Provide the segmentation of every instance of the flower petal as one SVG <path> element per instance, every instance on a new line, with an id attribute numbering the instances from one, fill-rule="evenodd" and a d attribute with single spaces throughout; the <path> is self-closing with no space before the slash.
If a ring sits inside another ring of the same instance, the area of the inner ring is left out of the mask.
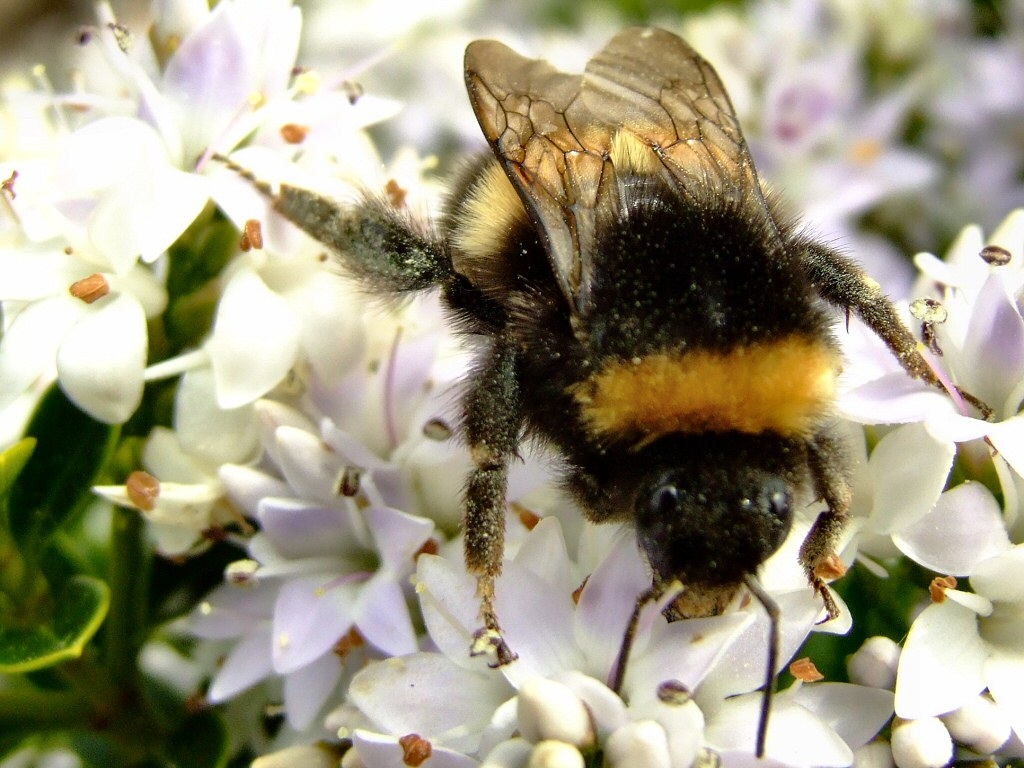
<path id="1" fill-rule="evenodd" d="M 299 347 L 299 327 L 286 302 L 270 290 L 253 270 L 243 267 L 237 271 L 228 284 L 219 303 L 213 333 L 207 344 L 216 381 L 218 404 L 225 409 L 235 408 L 254 401 L 279 383 L 294 364 Z"/>
<path id="2" fill-rule="evenodd" d="M 542 578 L 554 588 L 575 587 L 571 583 L 570 565 L 566 544 L 559 521 L 556 517 L 547 517 L 539 521 L 525 538 L 514 558 L 517 563 Z"/>
<path id="3" fill-rule="evenodd" d="M 325 654 L 308 665 L 287 675 L 284 681 L 284 704 L 289 724 L 297 730 L 304 730 L 310 725 L 323 706 L 341 678 L 343 664 L 336 654 Z"/>
<path id="4" fill-rule="evenodd" d="M 971 586 L 976 592 L 993 601 L 1024 604 L 1024 545 L 1017 545 L 1002 552 L 992 558 L 979 563 L 972 571 L 970 577 Z"/>
<path id="5" fill-rule="evenodd" d="M 986 681 L 993 698 L 998 706 L 1009 719 L 1016 734 L 1024 733 L 1024 654 L 1016 654 L 997 652 L 986 661 L 984 671 Z"/>
<path id="6" fill-rule="evenodd" d="M 57 352 L 57 368 L 62 388 L 73 402 L 94 418 L 109 423 L 123 423 L 133 414 L 141 402 L 147 345 L 147 336 L 145 314 L 139 302 L 127 293 L 103 298 L 67 332 Z"/>
<path id="7" fill-rule="evenodd" d="M 402 589 L 388 574 L 379 573 L 361 587 L 354 611 L 354 621 L 361 634 L 374 646 L 388 655 L 397 656 L 412 653 L 418 648 L 415 633 Z"/>
<path id="8" fill-rule="evenodd" d="M 219 468 L 219 476 L 229 498 L 249 516 L 255 516 L 257 512 L 257 505 L 263 498 L 281 496 L 289 492 L 287 484 L 272 476 L 248 466 L 225 464 Z"/>
<path id="9" fill-rule="evenodd" d="M 995 424 L 989 424 L 987 434 L 992 444 L 1000 453 L 1003 458 L 1014 470 L 1018 475 L 1024 477 L 1024 414 L 1020 414 Z"/>
<path id="10" fill-rule="evenodd" d="M 428 519 L 407 514 L 398 510 L 384 507 L 371 507 L 364 510 L 363 514 L 381 558 L 381 568 L 395 574 L 404 574 L 412 569 L 414 557 L 433 532 L 433 523 Z"/>
<path id="11" fill-rule="evenodd" d="M 663 682 L 676 679 L 692 691 L 696 690 L 708 672 L 741 631 L 756 620 L 752 613 L 741 611 L 721 616 L 666 622 L 659 616 L 655 618 L 648 641 L 637 643 L 627 667 L 624 689 L 632 706 L 640 702 L 657 698 L 657 688 Z"/>
<path id="12" fill-rule="evenodd" d="M 162 91 L 178 111 L 177 119 L 182 135 L 182 162 L 191 163 L 202 154 L 210 143 L 217 139 L 236 115 L 247 107 L 250 94 L 258 90 L 259 85 L 255 80 L 255 51 L 250 50 L 230 9 L 233 3 L 226 3 L 215 8 L 201 25 L 193 30 L 180 44 L 165 66 Z"/>
<path id="13" fill-rule="evenodd" d="M 927 606 L 915 620 L 908 635 L 899 664 L 895 694 L 895 711 L 899 717 L 910 719 L 940 715 L 958 708 L 985 688 L 984 663 L 990 652 L 978 634 L 977 615 L 952 600 Z"/>
<path id="14" fill-rule="evenodd" d="M 307 357 L 321 379 L 329 383 L 348 373 L 364 351 L 365 339 L 363 319 L 366 315 L 364 298 L 356 294 L 352 288 L 317 262 L 319 270 L 289 289 L 282 290 L 281 295 L 299 320 L 302 347 Z"/>
<path id="15" fill-rule="evenodd" d="M 337 481 L 344 464 L 343 459 L 323 443 L 316 435 L 299 428 L 285 425 L 277 428 L 274 433 L 277 457 L 283 475 L 295 494 L 302 498 L 314 499 L 329 505 L 337 501 Z"/>
<path id="16" fill-rule="evenodd" d="M 369 768 L 394 768 L 409 765 L 405 758 L 405 749 L 398 741 L 398 736 L 386 736 L 359 729 L 353 733 L 353 748 L 362 764 Z M 477 768 L 479 761 L 453 750 L 432 743 L 429 764 L 430 768 Z"/>
<path id="17" fill-rule="evenodd" d="M 840 393 L 837 403 L 837 409 L 845 417 L 862 424 L 898 424 L 922 421 L 934 414 L 948 412 L 951 408 L 948 398 L 941 393 L 929 388 L 900 371 L 887 374 Z"/>
<path id="18" fill-rule="evenodd" d="M 254 457 L 258 443 L 258 422 L 252 407 L 248 405 L 231 409 L 220 408 L 216 403 L 213 373 L 207 368 L 200 368 L 185 373 L 180 380 L 175 400 L 174 427 L 182 446 L 188 453 L 217 464 L 229 462 L 241 462 Z"/>
<path id="19" fill-rule="evenodd" d="M 271 633 L 270 626 L 256 628 L 245 634 L 232 649 L 218 670 L 207 693 L 207 698 L 212 704 L 225 701 L 269 676 L 272 672 L 271 655 Z"/>
<path id="20" fill-rule="evenodd" d="M 851 765 L 853 758 L 852 750 L 826 722 L 789 696 L 780 695 L 775 698 L 767 732 L 766 757 L 793 766 L 845 767 Z M 708 722 L 705 728 L 705 740 L 717 751 L 742 751 L 752 754 L 754 750 L 761 703 L 761 693 L 753 693 L 727 700 L 722 707 Z"/>
<path id="21" fill-rule="evenodd" d="M 353 510 L 326 506 L 286 497 L 266 497 L 257 503 L 257 515 L 263 531 L 278 552 L 286 558 L 292 560 L 321 557 L 337 560 L 355 559 L 364 551 L 353 535 L 353 517 L 359 514 Z"/>
<path id="22" fill-rule="evenodd" d="M 473 640 L 473 633 L 479 626 L 479 602 L 475 595 L 476 589 L 475 579 L 457 564 L 440 556 L 424 554 L 417 559 L 416 589 L 425 623 L 433 643 L 452 661 L 462 667 L 475 670 L 487 667 L 482 657 L 470 657 L 469 650 Z"/>
<path id="23" fill-rule="evenodd" d="M 89 220 L 88 232 L 91 242 L 111 263 L 120 275 L 126 272 L 140 259 L 151 263 L 171 246 L 200 213 L 208 200 L 208 190 L 204 178 L 169 167 L 164 159 L 148 158 L 149 162 L 144 166 L 135 168 L 101 196 Z"/>
<path id="24" fill-rule="evenodd" d="M 894 696 L 891 691 L 847 683 L 817 683 L 803 685 L 793 691 L 793 699 L 829 724 L 851 749 L 857 749 L 872 740 L 889 720 L 893 713 Z"/>
<path id="25" fill-rule="evenodd" d="M 1008 393 L 1016 389 L 1024 374 L 1024 320 L 1008 293 L 1000 273 L 993 273 L 984 284 L 974 302 L 963 351 L 963 363 L 969 375 L 971 393 L 1000 410 Z"/>
<path id="26" fill-rule="evenodd" d="M 543 579 L 514 561 L 506 561 L 495 589 L 495 609 L 501 620 L 504 636 L 509 645 L 519 656 L 519 660 L 500 669 L 513 685 L 535 675 L 548 676 L 561 670 L 578 669 L 589 673 L 574 638 L 573 626 L 574 607 L 571 587 L 567 585 L 561 590 L 554 589 Z"/>
<path id="27" fill-rule="evenodd" d="M 194 634 L 204 639 L 218 640 L 245 636 L 259 626 L 265 624 L 269 630 L 271 617 L 278 590 L 277 584 L 259 583 L 242 588 L 225 582 L 214 589 L 188 616 L 188 628 Z M 267 633 L 267 656 L 269 660 L 270 637 Z"/>
<path id="28" fill-rule="evenodd" d="M 595 669 L 595 676 L 607 680 L 613 663 L 617 656 L 628 623 L 637 599 L 650 585 L 650 575 L 641 558 L 635 536 L 630 532 L 618 537 L 612 549 L 589 577 L 579 597 L 574 620 L 576 641 L 585 655 L 595 663 L 605 665 L 604 669 Z"/>
<path id="29" fill-rule="evenodd" d="M 57 351 L 62 340 L 79 319 L 88 312 L 88 307 L 80 301 L 67 296 L 59 296 L 31 303 L 17 315 L 6 329 L 0 343 L 0 409 L 5 408 L 40 379 L 55 376 L 55 361 Z"/>
<path id="30" fill-rule="evenodd" d="M 309 577 L 290 581 L 283 585 L 275 605 L 273 625 L 273 660 L 275 672 L 284 674 L 297 670 L 330 651 L 352 625 L 356 586 L 350 585 L 337 585 L 325 584 L 325 578 Z"/>
<path id="31" fill-rule="evenodd" d="M 942 494 L 934 509 L 916 522 L 892 536 L 894 543 L 909 557 L 923 566 L 939 573 L 960 576 L 970 574 L 977 564 L 1006 550 L 1010 545 L 999 506 L 989 490 L 980 483 L 963 483 Z"/>
<path id="32" fill-rule="evenodd" d="M 746 611 L 756 617 L 741 629 L 737 638 L 728 645 L 722 657 L 714 664 L 698 692 L 698 702 L 703 703 L 707 697 L 721 698 L 754 690 L 765 683 L 769 630 L 769 621 L 765 611 L 754 603 Z M 773 595 L 781 611 L 779 665 L 792 656 L 802 644 L 822 611 L 821 601 L 811 590 L 806 588 L 793 592 Z"/>
<path id="33" fill-rule="evenodd" d="M 453 749 L 474 751 L 496 708 L 514 693 L 500 674 L 492 670 L 489 674 L 472 672 L 458 666 L 439 653 L 417 653 L 369 664 L 354 677 L 349 688 L 349 700 L 386 732 L 399 735 L 417 733 L 428 740 L 446 734 L 445 743 Z"/>
<path id="34" fill-rule="evenodd" d="M 872 453 L 868 464 L 869 483 L 873 493 L 873 503 L 870 522 L 871 527 L 882 534 L 897 531 L 921 518 L 935 505 L 945 485 L 955 454 L 954 443 L 938 440 L 931 436 L 921 423 L 913 423 L 897 428 L 881 439 Z M 913 462 L 905 460 L 907 456 L 914 456 Z"/>

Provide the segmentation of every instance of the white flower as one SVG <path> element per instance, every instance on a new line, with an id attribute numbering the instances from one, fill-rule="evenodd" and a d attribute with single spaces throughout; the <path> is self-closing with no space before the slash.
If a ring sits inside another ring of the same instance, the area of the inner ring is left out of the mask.
<path id="1" fill-rule="evenodd" d="M 167 298 L 163 287 L 148 269 L 135 266 L 122 276 L 97 253 L 83 255 L 52 240 L 36 246 L 23 241 L 16 249 L 5 250 L 0 257 L 0 301 L 6 309 L 8 326 L 0 344 L 0 410 L 24 393 L 57 377 L 71 400 L 96 419 L 110 423 L 124 422 L 141 402 L 148 337 L 146 323 L 165 309 Z"/>
<path id="2" fill-rule="evenodd" d="M 148 479 L 140 473 L 133 475 L 124 486 L 94 486 L 94 492 L 115 504 L 139 510 L 148 521 L 158 552 L 167 557 L 177 557 L 198 553 L 210 543 L 205 536 L 240 520 L 239 515 L 223 502 L 224 488 L 207 463 L 187 454 L 182 448 L 175 434 L 169 430 L 157 427 L 151 433 L 143 453 L 143 464 L 149 472 Z"/>
<path id="3" fill-rule="evenodd" d="M 287 0 L 226 0 L 211 10 L 183 3 L 166 3 L 151 36 L 134 36 L 117 23 L 108 4 L 98 5 L 99 25 L 83 34 L 85 66 L 98 54 L 120 85 L 110 95 L 87 91 L 38 99 L 38 108 L 58 117 L 51 143 L 33 155 L 8 159 L 0 169 L 12 185 L 4 195 L 24 237 L 0 262 L 0 296 L 8 329 L 0 354 L 0 409 L 57 377 L 70 399 L 95 418 L 112 423 L 126 422 L 141 403 L 144 381 L 213 363 L 219 405 L 227 409 L 251 402 L 279 383 L 296 363 L 312 358 L 325 379 L 336 375 L 359 353 L 357 311 L 351 298 L 330 300 L 329 266 L 307 244 L 304 257 L 281 258 L 275 246 L 290 239 L 268 230 L 269 256 L 250 256 L 223 281 L 225 294 L 214 331 L 203 353 L 144 369 L 149 354 L 146 322 L 160 316 L 168 304 L 163 282 L 169 267 L 158 261 L 213 199 L 241 228 L 248 219 L 266 220 L 267 201 L 253 204 L 253 191 L 224 167 L 207 173 L 213 153 L 229 153 L 243 140 L 266 150 L 279 170 L 296 148 L 281 132 L 291 125 L 301 129 L 307 148 L 336 152 L 339 141 L 360 148 L 361 170 L 376 166 L 376 156 L 365 139 L 352 139 L 369 123 L 393 113 L 396 106 L 371 97 L 354 101 L 333 87 L 297 103 L 295 99 L 314 88 L 312 76 L 292 82 L 301 24 L 300 12 Z M 90 275 L 103 280 L 105 287 L 88 295 L 91 307 L 66 296 L 68 289 Z"/>
<path id="4" fill-rule="evenodd" d="M 960 503 L 940 504 L 915 530 L 908 533 L 905 544 L 908 553 L 940 573 L 968 575 L 973 592 L 967 593 L 944 586 L 936 591 L 932 603 L 915 619 L 901 656 L 896 687 L 896 713 L 901 717 L 912 719 L 941 715 L 959 708 L 987 688 L 1001 711 L 1019 734 L 1024 728 L 1024 601 L 1024 547 L 1009 542 L 998 507 L 988 491 L 976 484 L 957 487 L 947 493 L 965 497 Z"/>

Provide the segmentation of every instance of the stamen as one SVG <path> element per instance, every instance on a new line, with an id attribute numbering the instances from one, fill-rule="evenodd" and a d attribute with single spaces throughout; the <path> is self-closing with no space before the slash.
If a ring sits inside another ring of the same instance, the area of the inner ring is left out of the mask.
<path id="1" fill-rule="evenodd" d="M 95 273 L 87 277 L 77 281 L 70 286 L 69 291 L 72 296 L 81 300 L 88 304 L 91 304 L 110 293 L 110 287 L 109 283 L 103 275 L 99 273 Z"/>

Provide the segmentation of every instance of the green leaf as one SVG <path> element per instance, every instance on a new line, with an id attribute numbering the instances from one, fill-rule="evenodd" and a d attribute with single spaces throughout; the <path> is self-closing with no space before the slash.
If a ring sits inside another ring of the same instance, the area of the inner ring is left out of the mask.
<path id="1" fill-rule="evenodd" d="M 228 734 L 223 720 L 212 709 L 190 716 L 170 738 L 167 757 L 170 765 L 186 768 L 223 768 L 228 762 Z"/>
<path id="2" fill-rule="evenodd" d="M 15 480 L 19 475 L 35 449 L 37 441 L 31 437 L 23 439 L 12 445 L 0 454 L 0 498 L 5 497 L 12 487 Z"/>
<path id="3" fill-rule="evenodd" d="M 44 548 L 53 534 L 67 521 L 82 500 L 91 496 L 91 485 L 118 436 L 118 428 L 94 420 L 80 410 L 54 384 L 42 399 L 26 430 L 26 435 L 36 440 L 36 448 L 11 486 L 8 499 L 9 527 L 17 545 L 30 559 Z"/>
<path id="4" fill-rule="evenodd" d="M 0 627 L 0 673 L 22 673 L 49 667 L 80 656 L 85 646 L 102 624 L 109 606 L 110 594 L 106 583 L 93 577 L 79 575 L 68 580 L 56 600 L 49 622 L 31 627 L 15 625 Z"/>

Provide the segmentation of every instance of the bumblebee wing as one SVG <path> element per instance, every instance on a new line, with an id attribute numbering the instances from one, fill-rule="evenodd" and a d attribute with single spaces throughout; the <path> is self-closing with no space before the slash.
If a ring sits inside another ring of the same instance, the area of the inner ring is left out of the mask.
<path id="1" fill-rule="evenodd" d="M 692 199 L 706 199 L 709 191 L 741 200 L 751 196 L 764 205 L 754 169 L 728 97 L 712 68 L 687 44 L 672 33 L 652 28 L 632 28 L 619 33 L 588 63 L 583 76 L 561 73 L 545 61 L 526 58 L 495 41 L 476 41 L 467 48 L 464 65 L 467 88 L 479 124 L 541 232 L 557 281 L 573 312 L 585 312 L 594 267 L 596 222 L 602 212 L 618 210 L 619 196 L 611 155 L 616 134 L 626 130 L 655 151 L 671 181 Z"/>
<path id="2" fill-rule="evenodd" d="M 594 218 L 598 204 L 613 204 L 613 170 L 608 157 L 614 126 L 594 119 L 580 99 L 584 77 L 561 73 L 545 61 L 525 58 L 497 41 L 475 41 L 466 49 L 465 72 L 467 87 L 478 122 L 532 216 L 542 236 L 559 286 L 574 313 L 581 311 L 593 252 Z"/>
<path id="3" fill-rule="evenodd" d="M 766 206 L 755 169 L 730 100 L 714 69 L 689 44 L 670 32 L 654 28 L 630 28 L 616 35 L 587 65 L 581 95 L 587 112 L 597 121 L 623 127 L 654 149 L 684 195 L 706 201 L 709 189 L 720 197 Z"/>

